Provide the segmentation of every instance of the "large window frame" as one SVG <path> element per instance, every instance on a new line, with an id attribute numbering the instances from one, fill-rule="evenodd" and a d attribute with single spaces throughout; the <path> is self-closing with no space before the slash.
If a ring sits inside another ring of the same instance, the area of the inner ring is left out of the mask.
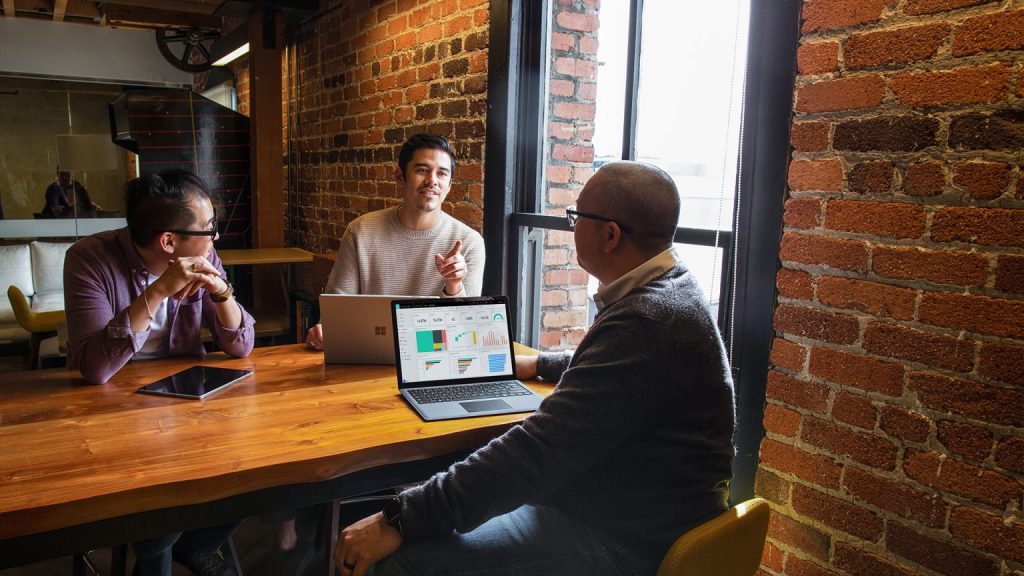
<path id="1" fill-rule="evenodd" d="M 719 322 L 732 364 L 737 403 L 736 456 L 733 467 L 732 501 L 742 501 L 752 496 L 763 429 L 762 422 L 775 300 L 775 285 L 789 149 L 789 135 L 801 6 L 800 0 L 751 0 L 742 132 L 736 194 L 736 232 L 677 228 L 675 243 L 717 247 L 724 250 L 719 311 Z M 569 230 L 565 219 L 540 213 L 544 140 L 544 86 L 547 73 L 547 47 L 548 13 L 546 0 L 490 0 L 489 94 L 484 203 L 484 238 L 488 249 L 483 293 L 508 295 L 518 341 L 536 342 L 540 311 L 534 304 L 532 289 L 540 284 L 543 230 Z M 623 158 L 634 158 L 643 0 L 631 2 Z"/>

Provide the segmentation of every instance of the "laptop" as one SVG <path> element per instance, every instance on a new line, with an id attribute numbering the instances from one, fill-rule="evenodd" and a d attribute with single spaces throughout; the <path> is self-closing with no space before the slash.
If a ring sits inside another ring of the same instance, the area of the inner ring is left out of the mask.
<path id="1" fill-rule="evenodd" d="M 323 333 L 324 363 L 363 364 L 395 364 L 394 341 L 391 332 L 391 301 L 398 299 L 425 299 L 419 296 L 328 294 L 320 294 L 320 311 Z"/>
<path id="2" fill-rule="evenodd" d="M 514 356 L 506 296 L 467 298 L 443 298 L 428 300 L 397 300 L 392 303 L 392 315 L 398 385 L 401 395 L 425 421 L 520 412 L 535 411 L 542 399 L 516 379 Z"/>

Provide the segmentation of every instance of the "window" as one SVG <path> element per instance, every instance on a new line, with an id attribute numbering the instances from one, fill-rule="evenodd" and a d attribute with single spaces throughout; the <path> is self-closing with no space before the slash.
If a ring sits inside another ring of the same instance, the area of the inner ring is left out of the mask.
<path id="1" fill-rule="evenodd" d="M 800 17 L 799 1 L 733 0 L 713 6 L 652 0 L 561 3 L 550 0 L 511 0 L 491 3 L 484 235 L 488 251 L 484 293 L 508 293 L 517 322 L 516 339 L 546 349 L 574 348 L 591 318 L 593 283 L 576 265 L 563 207 L 571 205 L 596 166 L 610 157 L 652 161 L 672 173 L 680 187 L 685 212 L 676 233 L 676 248 L 700 279 L 711 304 L 716 306 L 733 367 L 737 401 L 733 500 L 751 497 L 758 453 L 775 297 L 774 289 L 789 150 L 789 129 Z"/>
<path id="2" fill-rule="evenodd" d="M 526 245 L 522 260 L 538 267 L 536 283 L 524 285 L 518 299 L 524 308 L 536 311 L 523 325 L 520 338 L 544 350 L 572 348 L 592 320 L 597 282 L 577 266 L 571 238 L 558 220 L 567 206 L 573 205 L 584 184 L 599 166 L 617 159 L 637 160 L 657 165 L 673 175 L 683 201 L 675 250 L 698 278 L 714 313 L 719 310 L 732 252 L 732 228 L 746 36 L 746 0 L 692 5 L 666 0 L 648 0 L 642 5 L 621 1 L 601 2 L 599 9 L 553 2 L 543 6 L 547 20 L 543 112 L 546 139 L 542 144 L 540 193 L 526 202 L 519 217 L 534 216 L 522 231 L 527 237 L 534 228 L 537 247 Z M 727 330 L 725 313 L 719 315 L 723 331 Z"/>

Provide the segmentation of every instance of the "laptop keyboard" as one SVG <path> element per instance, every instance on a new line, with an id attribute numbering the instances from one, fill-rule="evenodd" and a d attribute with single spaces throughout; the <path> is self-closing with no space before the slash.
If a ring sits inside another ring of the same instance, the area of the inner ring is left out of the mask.
<path id="1" fill-rule="evenodd" d="M 429 404 L 443 402 L 474 400 L 503 397 L 524 396 L 533 394 L 517 380 L 495 382 L 426 388 L 409 390 L 409 394 L 420 404 Z"/>

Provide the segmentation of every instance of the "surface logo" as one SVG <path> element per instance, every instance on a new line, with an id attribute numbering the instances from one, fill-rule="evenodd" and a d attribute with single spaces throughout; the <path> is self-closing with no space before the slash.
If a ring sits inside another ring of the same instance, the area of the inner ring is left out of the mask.
<path id="1" fill-rule="evenodd" d="M 385 326 L 374 326 L 374 335 L 377 336 L 385 336 L 387 335 L 387 331 Z"/>

